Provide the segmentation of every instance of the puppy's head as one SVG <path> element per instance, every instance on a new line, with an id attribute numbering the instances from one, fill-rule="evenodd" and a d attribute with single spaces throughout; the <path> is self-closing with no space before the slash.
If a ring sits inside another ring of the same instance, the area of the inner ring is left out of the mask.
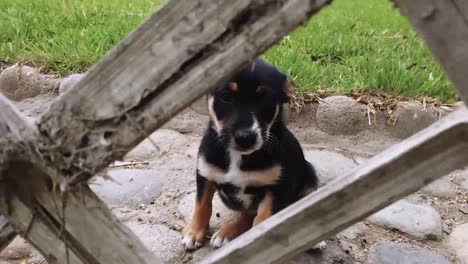
<path id="1" fill-rule="evenodd" d="M 261 60 L 255 62 L 241 71 L 227 82 L 214 90 L 209 96 L 208 100 L 209 106 L 209 110 L 213 126 L 222 140 L 227 143 L 230 149 L 246 155 L 262 148 L 270 134 L 270 130 L 275 122 L 281 118 L 282 104 L 289 100 L 289 95 L 291 90 L 291 86 L 286 75 L 282 73 L 272 66 Z"/>

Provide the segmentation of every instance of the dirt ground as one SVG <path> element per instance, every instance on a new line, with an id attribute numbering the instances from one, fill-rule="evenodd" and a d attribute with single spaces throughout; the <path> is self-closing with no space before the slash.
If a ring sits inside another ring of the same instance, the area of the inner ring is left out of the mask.
<path id="1" fill-rule="evenodd" d="M 208 245 L 195 252 L 185 252 L 181 243 L 182 235 L 181 230 L 189 219 L 193 208 L 195 191 L 195 165 L 197 150 L 207 118 L 188 109 L 163 128 L 155 132 L 151 137 L 159 149 L 146 139 L 122 161 L 112 165 L 106 172 L 114 181 L 107 181 L 99 175 L 92 180 L 91 186 L 104 201 L 108 203 L 113 212 L 139 236 L 147 247 L 166 263 L 194 263 L 213 251 Z M 413 203 L 430 205 L 440 213 L 442 225 L 442 234 L 438 239 L 417 238 L 397 228 L 379 225 L 367 220 L 328 240 L 328 248 L 324 251 L 308 251 L 289 263 L 370 263 L 368 259 L 374 243 L 384 241 L 399 244 L 406 243 L 435 252 L 453 263 L 459 263 L 453 249 L 448 244 L 449 235 L 454 227 L 468 223 L 468 216 L 466 193 L 456 175 L 452 174 L 446 177 L 453 189 L 448 190 L 448 197 L 442 197 L 439 191 L 421 191 L 404 199 Z M 351 136 L 333 136 L 323 132 L 315 126 L 312 118 L 303 113 L 295 122 L 290 123 L 291 128 L 302 144 L 307 158 L 316 168 L 323 184 L 339 177 L 345 177 L 354 169 L 360 165 L 366 163 L 369 158 L 400 141 L 385 135 L 367 131 Z M 39 116 L 55 98 L 51 96 L 38 96 L 15 104 L 24 113 L 32 118 Z M 212 232 L 233 216 L 216 197 L 211 225 Z M 27 258 L 8 259 L 0 254 L 0 263 L 45 263 L 34 250 L 29 249 Z M 20 240 L 15 243 L 25 248 Z"/>

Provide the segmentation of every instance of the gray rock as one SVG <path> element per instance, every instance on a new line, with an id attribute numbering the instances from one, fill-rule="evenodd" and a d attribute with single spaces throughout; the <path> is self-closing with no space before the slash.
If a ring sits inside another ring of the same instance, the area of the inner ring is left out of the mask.
<path id="1" fill-rule="evenodd" d="M 163 128 L 170 129 L 174 130 L 182 134 L 193 133 L 193 134 L 202 135 L 205 131 L 208 125 L 209 120 L 208 116 L 201 115 L 188 109 L 183 112 L 177 115 L 164 125 Z"/>
<path id="2" fill-rule="evenodd" d="M 453 181 L 458 184 L 461 185 L 463 182 L 468 181 L 468 168 L 464 169 L 466 170 L 458 170 L 452 173 L 450 176 L 453 177 Z"/>
<path id="3" fill-rule="evenodd" d="M 105 179 L 104 177 L 97 177 L 95 181 L 91 184 L 91 188 L 96 192 L 99 197 L 107 203 L 115 205 L 128 205 L 135 206 L 144 203 L 149 203 L 159 196 L 161 192 L 161 183 L 160 176 L 156 170 L 126 169 L 118 169 L 114 170 L 110 170 L 108 174 L 112 180 Z"/>
<path id="4" fill-rule="evenodd" d="M 320 250 L 309 250 L 307 253 L 303 254 L 286 263 L 293 264 L 328 264 L 332 263 L 347 264 L 354 264 L 353 259 L 348 255 L 338 246 L 333 244 L 329 244 L 326 249 L 322 251 Z"/>
<path id="5" fill-rule="evenodd" d="M 305 157 L 315 168 L 319 178 L 320 184 L 318 185 L 322 186 L 338 177 L 343 176 L 349 174 L 352 170 L 358 166 L 354 161 L 340 154 L 334 152 L 317 150 L 310 150 L 304 152 Z"/>
<path id="6" fill-rule="evenodd" d="M 466 181 L 461 182 L 461 185 L 460 183 L 461 188 L 465 190 L 466 191 L 468 191 L 468 180 L 464 180 Z"/>
<path id="7" fill-rule="evenodd" d="M 440 214 L 435 209 L 428 205 L 410 203 L 403 200 L 399 201 L 372 215 L 369 219 L 374 224 L 392 229 L 396 229 L 420 239 L 440 239 L 442 235 L 442 222 Z"/>
<path id="8" fill-rule="evenodd" d="M 184 254 L 184 250 L 180 242 L 182 238 L 181 233 L 175 231 L 170 229 L 164 225 L 154 224 L 148 224 L 138 223 L 133 222 L 127 224 L 127 225 L 143 243 L 143 244 L 159 258 L 160 258 L 163 263 L 180 263 L 180 259 Z"/>
<path id="9" fill-rule="evenodd" d="M 454 104 L 453 105 L 454 108 L 459 108 L 465 106 L 464 102 L 463 101 L 459 101 Z"/>
<path id="10" fill-rule="evenodd" d="M 455 252 L 460 264 L 468 264 L 468 223 L 455 227 L 449 237 L 448 242 L 448 244 L 453 250 Z"/>
<path id="11" fill-rule="evenodd" d="M 0 252 L 0 259 L 11 260 L 19 260 L 27 258 L 30 256 L 33 249 L 24 239 L 18 236 L 4 249 L 4 250 Z"/>
<path id="12" fill-rule="evenodd" d="M 85 75 L 86 74 L 74 74 L 67 77 L 60 83 L 59 90 L 59 94 L 63 94 L 64 93 L 76 85 Z"/>
<path id="13" fill-rule="evenodd" d="M 61 80 L 50 75 L 44 75 L 35 69 L 27 66 L 21 66 L 15 65 L 5 69 L 0 75 L 0 93 L 2 93 L 11 100 L 18 101 L 28 98 L 34 97 L 40 94 L 56 94 Z"/>
<path id="14" fill-rule="evenodd" d="M 403 243 L 399 244 L 386 242 L 381 241 L 374 244 L 371 249 L 368 258 L 368 263 L 371 264 L 440 264 L 450 264 L 453 263 L 445 257 L 433 251 L 408 244 Z"/>
<path id="15" fill-rule="evenodd" d="M 425 187 L 421 190 L 423 193 L 441 198 L 453 198 L 457 196 L 457 192 L 456 188 L 452 182 L 451 183 L 450 179 L 445 177 L 434 182 Z"/>
<path id="16" fill-rule="evenodd" d="M 170 152 L 172 153 L 180 151 L 186 151 L 187 144 L 190 142 L 190 139 L 186 136 L 176 131 L 168 129 L 159 129 L 152 134 L 133 149 L 123 158 L 126 160 L 145 160 L 153 158 Z"/>
<path id="17" fill-rule="evenodd" d="M 397 138 L 404 139 L 427 127 L 432 124 L 438 120 L 437 114 L 431 111 L 432 110 L 423 109 L 422 105 L 416 102 L 401 102 L 393 113 L 391 118 L 397 120 L 395 126 L 388 126 L 390 135 Z"/>
<path id="18" fill-rule="evenodd" d="M 323 100 L 318 107 L 316 114 L 316 121 L 319 128 L 328 133 L 334 135 L 350 135 L 358 133 L 364 130 L 368 125 L 366 115 L 366 106 L 357 102 L 352 98 L 344 96 L 331 96 Z"/>
<path id="19" fill-rule="evenodd" d="M 361 236 L 371 229 L 366 225 L 362 223 L 358 223 L 344 230 L 338 234 L 337 235 L 338 238 L 344 239 L 353 240 L 360 236 Z"/>

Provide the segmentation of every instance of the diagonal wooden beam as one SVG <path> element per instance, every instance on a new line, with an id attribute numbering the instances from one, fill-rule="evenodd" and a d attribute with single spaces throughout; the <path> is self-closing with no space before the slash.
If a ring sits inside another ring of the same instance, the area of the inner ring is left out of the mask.
<path id="1" fill-rule="evenodd" d="M 39 126 L 43 141 L 41 144 L 47 147 L 55 145 L 55 153 L 40 149 L 46 159 L 60 166 L 60 171 L 76 176 L 71 183 L 88 179 L 111 162 L 121 157 L 150 133 L 161 126 L 177 113 L 206 92 L 227 78 L 267 49 L 331 1 L 327 0 L 266 0 L 262 1 L 250 0 L 235 1 L 227 0 L 197 0 L 185 1 L 175 0 L 170 2 L 147 20 L 98 64 L 72 89 L 52 105 L 49 112 L 42 116 Z"/>
<path id="2" fill-rule="evenodd" d="M 51 263 L 158 263 L 126 227 L 118 223 L 102 202 L 85 186 L 81 190 L 69 189 L 71 183 L 82 183 L 115 159 L 121 157 L 147 135 L 208 90 L 254 58 L 329 2 L 328 0 L 236 1 L 219 0 L 216 4 L 208 0 L 172 1 L 136 30 L 99 64 L 89 72 L 85 79 L 51 106 L 50 111 L 43 116 L 38 128 L 28 125 L 26 130 L 17 129 L 19 137 L 0 137 L 0 147 L 13 146 L 10 152 L 0 151 L 0 187 L 10 190 L 0 194 L 0 213 L 4 214 L 19 233 L 40 250 Z M 11 133 L 11 120 L 22 117 L 0 96 L 0 106 L 14 115 L 0 115 L 0 128 L 6 133 Z M 59 186 L 63 193 L 54 192 L 55 186 Z M 22 126 L 27 123 L 23 120 L 15 125 Z M 31 132 L 31 137 L 23 135 L 24 131 Z M 84 185 L 73 185 L 77 188 Z"/>
<path id="3" fill-rule="evenodd" d="M 405 196 L 416 191 L 437 178 L 458 168 L 462 168 L 468 164 L 468 110 L 463 108 L 428 128 L 408 139 L 396 145 L 376 156 L 352 173 L 339 178 L 268 219 L 214 253 L 200 263 L 205 264 L 218 263 L 282 263 L 289 258 L 340 231 Z"/>
<path id="4" fill-rule="evenodd" d="M 449 0 L 445 1 L 433 0 L 393 0 L 397 5 L 403 14 L 407 16 L 416 30 L 423 38 L 437 60 L 444 69 L 448 76 L 460 93 L 462 99 L 468 106 L 468 76 L 467 72 L 468 66 L 468 2 L 465 0 Z"/>
<path id="5" fill-rule="evenodd" d="M 53 184 L 48 173 L 54 173 L 58 174 L 57 170 L 44 164 L 39 153 L 34 151 L 36 139 L 39 135 L 32 122 L 26 119 L 4 96 L 0 95 L 0 152 L 0 214 L 6 217 L 16 232 L 37 248 L 50 263 L 136 263 L 142 263 L 147 264 L 160 263 L 144 246 L 140 240 L 124 225 L 117 221 L 105 204 L 101 201 L 84 185 L 77 189 L 61 193 L 53 190 Z M 11 232 L 10 228 L 2 229 Z M 5 244 L 0 240 L 2 246 Z"/>

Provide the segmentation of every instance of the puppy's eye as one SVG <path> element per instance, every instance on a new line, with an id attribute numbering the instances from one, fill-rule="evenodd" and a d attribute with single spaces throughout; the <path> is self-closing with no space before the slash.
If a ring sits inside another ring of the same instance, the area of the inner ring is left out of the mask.
<path id="1" fill-rule="evenodd" d="M 256 93 L 260 95 L 264 94 L 265 90 L 265 87 L 263 86 L 258 86 L 256 90 Z"/>
<path id="2" fill-rule="evenodd" d="M 222 93 L 224 94 L 221 94 L 219 98 L 220 98 L 220 100 L 224 103 L 228 103 L 228 104 L 233 102 L 233 98 L 232 95 L 231 95 L 227 93 Z"/>

